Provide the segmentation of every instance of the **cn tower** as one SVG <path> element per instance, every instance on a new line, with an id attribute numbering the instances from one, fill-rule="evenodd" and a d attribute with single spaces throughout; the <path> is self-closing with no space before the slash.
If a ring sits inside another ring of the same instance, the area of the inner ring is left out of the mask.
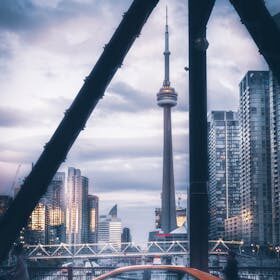
<path id="1" fill-rule="evenodd" d="M 174 185 L 173 157 L 172 144 L 172 137 L 171 114 L 171 108 L 177 104 L 177 94 L 174 88 L 170 87 L 169 71 L 169 56 L 170 58 L 169 43 L 168 16 L 167 7 L 166 9 L 166 14 L 165 37 L 165 49 L 164 53 L 165 75 L 162 87 L 157 95 L 157 102 L 158 106 L 163 107 L 164 127 L 164 135 L 163 158 L 163 173 L 162 190 L 162 194 L 161 201 L 162 199 L 161 212 L 161 228 L 164 233 L 169 233 L 177 227 L 176 222 L 175 190 Z"/>

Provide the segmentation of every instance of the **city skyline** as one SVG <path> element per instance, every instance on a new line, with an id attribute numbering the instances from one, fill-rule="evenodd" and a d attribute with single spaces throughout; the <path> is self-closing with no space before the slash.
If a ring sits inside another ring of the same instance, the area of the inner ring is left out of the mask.
<path id="1" fill-rule="evenodd" d="M 0 12 L 12 15 L 9 20 L 1 18 L 1 46 L 3 53 L 1 60 L 1 91 L 4 92 L 1 110 L 1 134 L 5 136 L 0 141 L 1 152 L 0 165 L 0 187 L 3 192 L 8 192 L 18 164 L 23 164 L 20 176 L 24 176 L 30 168 L 31 162 L 36 161 L 43 146 L 48 140 L 61 118 L 95 61 L 130 2 L 122 1 L 106 2 L 107 6 L 103 9 L 86 1 L 81 2 L 71 1 L 67 4 L 60 1 L 51 1 L 47 4 L 42 1 L 22 1 L 20 9 L 9 7 L 9 1 L 5 1 Z M 69 166 L 77 166 L 83 170 L 96 189 L 96 193 L 107 208 L 114 197 L 118 196 L 117 204 L 122 205 L 129 221 L 128 226 L 135 229 L 133 218 L 141 202 L 145 201 L 140 210 L 142 217 L 149 217 L 150 225 L 138 224 L 136 230 L 148 232 L 152 226 L 153 208 L 160 205 L 161 158 L 160 139 L 162 138 L 160 109 L 156 108 L 153 95 L 162 79 L 161 51 L 162 47 L 162 23 L 164 19 L 164 1 L 156 9 L 126 60 L 123 67 L 111 84 L 104 99 L 102 100 L 85 130 L 71 151 L 65 164 Z M 225 4 L 218 0 L 219 4 L 215 9 L 209 27 L 209 109 L 236 109 L 238 105 L 238 83 L 248 69 L 267 69 L 252 40 L 248 36 L 238 17 L 232 10 L 229 3 Z M 188 132 L 187 125 L 187 78 L 184 68 L 189 63 L 185 60 L 187 36 L 182 39 L 182 33 L 186 34 L 186 16 L 182 1 L 166 1 L 170 8 L 171 33 L 174 62 L 172 66 L 177 90 L 181 93 L 180 103 L 174 112 L 175 183 L 179 191 L 186 190 L 187 172 L 187 148 L 186 141 Z M 108 18 L 108 23 L 98 32 L 101 21 Z M 226 46 L 228 52 L 220 56 L 220 50 Z M 276 1 L 268 1 L 272 6 L 277 8 Z M 228 46 L 227 38 L 231 38 L 232 46 Z M 31 7 L 31 14 L 26 14 L 27 7 Z M 44 84 L 44 89 L 37 90 L 40 84 Z M 113 6 L 116 17 L 111 16 Z M 224 32 L 225 36 L 216 36 Z M 246 51 L 246 59 L 242 56 Z M 221 28 L 222 20 L 225 24 Z"/>

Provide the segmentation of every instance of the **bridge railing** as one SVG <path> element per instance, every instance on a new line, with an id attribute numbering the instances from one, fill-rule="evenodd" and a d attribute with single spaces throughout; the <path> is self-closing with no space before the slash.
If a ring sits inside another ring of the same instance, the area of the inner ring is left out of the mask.
<path id="1" fill-rule="evenodd" d="M 90 268 L 80 267 L 60 267 L 30 267 L 28 268 L 30 280 L 92 280 L 92 279 L 108 272 L 114 269 L 114 267 L 94 267 Z M 0 267 L 0 279 L 13 279 L 13 274 L 8 272 L 12 269 L 9 267 Z"/>
<path id="2" fill-rule="evenodd" d="M 91 280 L 101 275 L 114 269 L 114 267 L 93 267 L 89 268 L 81 267 L 57 267 L 29 267 L 28 270 L 29 270 L 30 280 Z M 273 280 L 280 279 L 280 268 L 276 267 L 240 267 L 239 272 L 240 280 Z M 223 267 L 210 267 L 209 272 L 214 275 L 218 276 L 222 278 L 223 276 Z M 9 267 L 0 267 L 0 279 L 13 279 L 11 278 L 6 278 L 10 276 L 7 274 L 10 269 Z"/>
<path id="3" fill-rule="evenodd" d="M 238 269 L 239 279 L 242 280 L 269 280 L 273 280 L 280 279 L 280 267 L 239 267 Z M 216 276 L 223 277 L 223 268 L 221 267 L 210 267 L 209 270 L 210 273 Z"/>

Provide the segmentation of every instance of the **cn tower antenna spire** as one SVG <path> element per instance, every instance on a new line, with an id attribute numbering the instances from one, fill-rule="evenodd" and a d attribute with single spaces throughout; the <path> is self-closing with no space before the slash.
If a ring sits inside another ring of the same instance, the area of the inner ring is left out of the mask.
<path id="1" fill-rule="evenodd" d="M 164 87 L 168 87 L 170 86 L 170 82 L 169 71 L 170 73 L 169 66 L 169 58 L 170 54 L 169 47 L 169 38 L 168 21 L 168 8 L 166 5 L 166 17 L 165 34 L 165 49 L 164 53 L 165 63 L 165 76 L 163 84 Z"/>
<path id="2" fill-rule="evenodd" d="M 168 6 L 166 4 L 166 26 L 168 26 Z"/>

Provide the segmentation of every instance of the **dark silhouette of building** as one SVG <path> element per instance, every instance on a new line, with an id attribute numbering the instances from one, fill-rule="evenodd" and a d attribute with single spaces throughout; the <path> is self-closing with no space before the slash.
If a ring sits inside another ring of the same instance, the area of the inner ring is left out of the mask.
<path id="1" fill-rule="evenodd" d="M 225 280 L 237 280 L 239 279 L 238 274 L 238 263 L 236 259 L 235 258 L 235 253 L 231 251 L 230 251 L 228 255 L 227 262 L 227 263 L 224 270 Z"/>
<path id="2" fill-rule="evenodd" d="M 116 218 L 117 216 L 117 204 L 113 206 L 109 212 L 109 214 L 112 218 Z"/>
<path id="3" fill-rule="evenodd" d="M 6 211 L 10 205 L 12 201 L 12 198 L 10 196 L 6 195 L 0 195 L 0 219 L 1 217 Z"/>
<path id="4" fill-rule="evenodd" d="M 123 243 L 127 243 L 132 241 L 131 233 L 129 228 L 128 227 L 124 227 L 122 233 L 121 238 L 121 242 Z"/>

